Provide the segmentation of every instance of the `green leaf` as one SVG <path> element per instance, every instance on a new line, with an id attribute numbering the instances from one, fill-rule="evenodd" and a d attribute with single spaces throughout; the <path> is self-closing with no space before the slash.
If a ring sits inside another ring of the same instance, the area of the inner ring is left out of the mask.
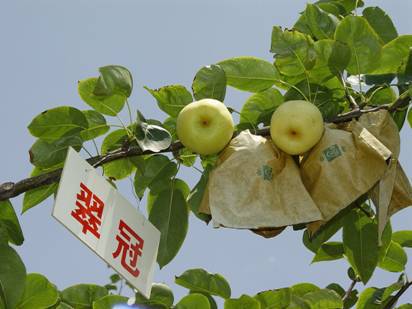
<path id="1" fill-rule="evenodd" d="M 117 295 L 107 295 L 93 302 L 93 309 L 100 309 L 115 308 L 117 304 L 118 305 L 122 305 L 122 304 L 126 306 L 128 299 L 128 298 L 123 296 Z"/>
<path id="2" fill-rule="evenodd" d="M 26 270 L 24 265 L 21 259 L 14 249 L 10 247 L 6 244 L 0 244 L 0 305 L 2 301 L 6 308 L 15 308 L 21 297 L 23 295 L 26 277 Z"/>
<path id="3" fill-rule="evenodd" d="M 292 295 L 291 297 L 291 301 L 287 309 L 311 309 L 310 307 L 302 298 L 295 295 Z"/>
<path id="4" fill-rule="evenodd" d="M 64 137 L 79 135 L 80 131 L 88 128 L 88 123 L 86 118 L 81 111 L 73 107 L 67 106 L 62 106 L 47 110 L 36 116 L 28 126 L 30 133 L 34 136 L 50 142 L 56 141 Z"/>
<path id="5" fill-rule="evenodd" d="M 320 9 L 317 5 L 311 4 L 307 4 L 305 12 L 306 21 L 308 26 L 315 37 L 315 38 L 319 40 L 324 39 L 333 38 L 335 31 L 337 22 L 335 18 L 333 18 L 327 13 Z"/>
<path id="6" fill-rule="evenodd" d="M 321 289 L 315 285 L 311 283 L 300 283 L 292 286 L 291 285 L 291 290 L 293 294 L 300 297 L 306 295 L 307 293 L 317 291 Z"/>
<path id="7" fill-rule="evenodd" d="M 253 57 L 236 57 L 234 58 L 227 59 L 218 63 L 225 72 L 227 80 L 227 84 L 237 89 L 252 92 L 259 92 L 267 89 L 273 86 L 276 80 L 280 79 L 275 67 L 270 63 L 261 59 Z"/>
<path id="8" fill-rule="evenodd" d="M 203 67 L 196 73 L 192 86 L 193 94 L 196 100 L 202 100 L 200 99 L 210 98 L 218 100 L 223 102 L 225 97 L 226 91 L 226 78 L 225 71 L 218 65 L 211 65 Z"/>
<path id="9" fill-rule="evenodd" d="M 345 217 L 343 229 L 343 242 L 345 255 L 353 268 L 360 277 L 363 283 L 366 284 L 371 277 L 378 263 L 378 254 L 379 250 L 378 245 L 378 237 L 377 224 L 370 218 L 360 210 L 353 210 Z"/>
<path id="10" fill-rule="evenodd" d="M 364 73 L 371 73 L 376 68 L 381 52 L 381 46 L 379 38 L 367 21 L 367 20 L 362 17 L 354 16 L 347 16 L 338 24 L 335 34 L 335 39 L 348 45 L 351 49 L 351 59 L 347 69 L 350 74 L 354 75 Z"/>
<path id="11" fill-rule="evenodd" d="M 337 90 L 332 90 L 326 87 L 320 85 L 314 84 L 309 84 L 305 81 L 302 81 L 293 88 L 289 89 L 284 96 L 284 101 L 295 100 L 306 100 L 306 98 L 317 106 L 321 112 L 324 119 L 326 120 L 331 118 L 337 115 L 343 111 L 344 91 L 339 89 Z M 297 91 L 298 88 L 301 91 Z M 305 96 L 301 95 L 304 94 Z"/>
<path id="12" fill-rule="evenodd" d="M 182 192 L 178 189 L 173 187 L 173 183 L 171 183 L 170 187 L 162 191 L 154 198 L 153 205 L 149 214 L 149 220 L 161 233 L 158 256 L 157 257 L 157 261 L 161 269 L 166 265 L 175 257 L 183 243 L 187 233 L 188 225 L 188 206 Z"/>
<path id="13" fill-rule="evenodd" d="M 247 295 L 243 295 L 239 298 L 235 299 L 226 299 L 224 303 L 224 309 L 260 309 L 261 307 L 259 302 L 253 298 Z"/>
<path id="14" fill-rule="evenodd" d="M 165 119 L 163 123 L 163 127 L 168 130 L 168 131 L 171 135 L 173 141 L 177 140 L 176 127 L 176 118 L 170 117 L 169 117 Z"/>
<path id="15" fill-rule="evenodd" d="M 392 40 L 396 38 L 398 35 L 397 31 L 391 19 L 381 8 L 377 7 L 369 7 L 363 10 L 363 15 L 364 17 L 379 36 L 383 43 L 387 43 Z"/>
<path id="16" fill-rule="evenodd" d="M 395 92 L 394 91 L 391 87 L 373 87 L 368 90 L 368 91 L 366 95 L 367 96 L 369 101 L 368 104 L 376 106 L 376 105 L 389 104 L 393 102 L 396 98 L 397 97 Z"/>
<path id="17" fill-rule="evenodd" d="M 147 87 L 143 87 L 157 100 L 157 103 L 160 109 L 169 115 L 173 117 L 177 117 L 179 113 L 185 106 L 193 101 L 192 95 L 190 93 L 184 86 L 180 85 L 171 85 L 156 89 L 151 89 Z"/>
<path id="18" fill-rule="evenodd" d="M 335 260 L 343 258 L 344 250 L 343 244 L 340 242 L 329 242 L 322 244 L 320 248 L 318 250 L 311 263 L 323 261 L 328 261 Z"/>
<path id="19" fill-rule="evenodd" d="M 54 309 L 75 309 L 75 308 L 66 303 L 65 303 L 61 301 L 60 301 L 56 308 Z"/>
<path id="20" fill-rule="evenodd" d="M 19 309 L 28 308 L 26 309 L 39 308 L 47 308 L 57 303 L 59 296 L 58 291 L 55 285 L 49 282 L 47 278 L 40 274 L 33 273 L 27 275 L 26 280 L 24 292 L 22 297 L 17 307 Z"/>
<path id="21" fill-rule="evenodd" d="M 412 248 L 412 231 L 408 230 L 401 230 L 403 231 L 398 231 L 393 233 L 392 236 L 392 241 L 393 241 L 399 244 L 403 247 L 405 247 Z"/>
<path id="22" fill-rule="evenodd" d="M 190 294 L 198 293 L 203 295 L 207 297 L 210 305 L 210 309 L 218 309 L 218 308 L 217 304 L 215 300 L 210 294 L 198 292 L 190 291 Z"/>
<path id="23" fill-rule="evenodd" d="M 186 288 L 190 289 L 191 291 L 198 292 L 207 293 L 213 295 L 219 296 L 225 299 L 230 298 L 231 293 L 231 289 L 228 282 L 222 275 L 218 274 L 214 274 L 208 273 L 206 270 L 198 268 L 200 269 L 192 269 L 185 271 L 182 275 L 175 277 L 175 283 Z"/>
<path id="24" fill-rule="evenodd" d="M 202 294 L 194 293 L 195 294 L 191 294 L 184 297 L 176 304 L 175 309 L 195 309 L 193 308 L 200 309 L 211 309 L 210 304 L 208 298 Z"/>
<path id="25" fill-rule="evenodd" d="M 113 178 L 117 180 L 122 179 L 126 177 L 131 174 L 134 170 L 134 165 L 131 158 L 125 158 L 104 164 L 103 167 L 104 173 L 106 177 Z M 129 139 L 127 134 L 124 129 L 120 129 L 114 131 L 107 135 L 103 141 L 101 148 L 101 152 L 103 155 L 108 153 L 111 151 L 121 148 L 124 144 Z"/>
<path id="26" fill-rule="evenodd" d="M 96 285 L 92 284 L 79 284 L 67 288 L 63 290 L 60 294 L 62 301 L 72 306 L 77 309 L 87 309 L 92 308 L 93 302 L 109 294 L 108 293 L 107 289 L 101 286 Z"/>
<path id="27" fill-rule="evenodd" d="M 352 290 L 349 295 L 349 296 L 345 298 L 344 303 L 344 307 L 342 308 L 352 308 L 356 303 L 358 299 L 358 291 L 356 290 Z M 330 284 L 326 287 L 327 289 L 335 291 L 342 299 L 346 293 L 346 292 L 340 285 L 336 283 L 331 283 L 333 284 Z"/>
<path id="28" fill-rule="evenodd" d="M 191 167 L 195 164 L 196 160 L 196 159 L 198 155 L 194 153 L 186 148 L 183 148 L 178 151 L 178 156 L 179 160 L 184 166 Z"/>
<path id="29" fill-rule="evenodd" d="M 359 299 L 356 305 L 356 309 L 378 309 L 382 308 L 382 300 L 381 300 L 384 290 L 385 289 L 380 289 L 373 287 L 369 287 L 371 288 L 367 288 L 360 294 Z"/>
<path id="30" fill-rule="evenodd" d="M 97 81 L 95 88 L 93 92 L 96 96 L 104 96 L 121 95 L 126 97 L 130 97 L 132 91 L 133 85 L 133 81 L 131 73 L 124 67 L 116 65 L 111 65 L 107 66 L 101 67 L 99 69 L 100 75 Z"/>
<path id="31" fill-rule="evenodd" d="M 349 47 L 345 44 L 341 42 L 333 40 L 326 39 L 315 42 L 315 48 L 317 55 L 317 60 L 315 66 L 310 73 L 310 79 L 316 82 L 322 83 L 329 78 L 328 73 L 337 75 L 345 69 L 349 63 L 351 58 L 351 51 Z M 319 74 L 322 78 L 318 77 Z M 329 72 L 325 70 L 327 68 Z"/>
<path id="32" fill-rule="evenodd" d="M 412 309 L 412 304 L 410 303 L 406 304 L 404 304 L 396 308 L 399 309 Z"/>
<path id="33" fill-rule="evenodd" d="M 137 169 L 134 180 L 134 187 L 136 193 L 140 199 L 143 197 L 144 191 L 148 188 L 156 195 L 161 191 L 168 187 L 172 177 L 177 174 L 177 165 L 173 162 L 167 157 L 163 155 L 154 155 L 149 157 L 144 160 L 144 170 Z"/>
<path id="34" fill-rule="evenodd" d="M 410 127 L 412 128 L 412 109 L 409 109 L 408 116 L 407 116 Z"/>
<path id="35" fill-rule="evenodd" d="M 405 110 L 399 110 L 391 113 L 391 115 L 393 119 L 397 125 L 399 131 L 401 130 L 403 126 L 406 119 L 407 113 L 407 109 L 403 109 Z"/>
<path id="36" fill-rule="evenodd" d="M 316 59 L 316 52 L 314 48 L 313 40 L 308 35 L 292 30 L 283 30 L 279 27 L 273 27 L 272 34 L 271 47 L 270 51 L 275 54 L 276 61 L 275 64 L 281 74 L 288 76 L 296 76 L 305 73 L 305 71 L 310 69 L 315 65 Z"/>
<path id="37" fill-rule="evenodd" d="M 379 260 L 378 266 L 383 269 L 392 272 L 399 272 L 404 271 L 406 263 L 407 263 L 407 256 L 404 250 L 401 246 L 401 245 L 393 241 L 392 241 L 386 251 L 386 253 L 380 261 Z"/>
<path id="38" fill-rule="evenodd" d="M 172 291 L 168 285 L 161 283 L 153 283 L 151 289 L 150 298 L 148 299 L 139 293 L 137 293 L 135 297 L 136 299 L 135 304 L 139 304 L 153 306 L 161 306 L 166 308 L 170 308 L 173 304 L 174 300 L 174 296 Z"/>
<path id="39" fill-rule="evenodd" d="M 169 147 L 172 141 L 171 134 L 165 129 L 161 127 L 156 125 L 152 125 L 144 122 L 138 122 L 136 126 L 135 132 L 136 140 L 139 146 L 143 151 L 147 151 L 158 152 L 165 149 Z"/>
<path id="40" fill-rule="evenodd" d="M 281 289 L 264 291 L 257 294 L 254 298 L 260 302 L 260 307 L 263 308 L 284 308 L 288 306 L 290 302 L 291 294 L 292 294 L 290 288 L 283 288 Z"/>
<path id="41" fill-rule="evenodd" d="M 337 293 L 331 290 L 327 289 L 322 289 L 317 291 L 306 293 L 302 298 L 310 307 L 312 309 L 337 308 L 343 308 L 343 304 L 342 300 Z"/>
<path id="42" fill-rule="evenodd" d="M 98 96 L 94 94 L 94 93 L 98 80 L 97 78 L 89 78 L 78 82 L 78 92 L 82 100 L 90 106 L 95 110 L 103 114 L 111 116 L 116 116 L 123 108 L 127 98 L 126 96 L 118 94 L 114 94 L 109 96 Z"/>
<path id="43" fill-rule="evenodd" d="M 364 75 L 365 83 L 368 85 L 382 85 L 386 84 L 389 85 L 393 80 L 396 76 L 395 74 L 383 74 L 379 75 Z"/>
<path id="44" fill-rule="evenodd" d="M 65 160 L 67 153 L 69 147 L 73 147 L 78 152 L 81 148 L 83 143 L 82 139 L 78 136 L 67 136 L 69 137 L 64 137 L 56 141 L 50 142 L 40 139 L 34 143 L 29 151 L 30 158 L 30 162 L 35 166 L 41 168 L 48 168 L 53 167 L 61 163 Z"/>
<path id="45" fill-rule="evenodd" d="M 14 209 L 9 199 L 4 201 L 0 201 L 0 226 L 4 226 L 8 236 L 8 241 L 16 245 L 22 245 L 24 241 L 24 237 L 17 217 Z"/>
<path id="46" fill-rule="evenodd" d="M 249 97 L 243 106 L 240 115 L 240 124 L 245 123 L 249 124 L 256 128 L 260 122 L 269 123 L 271 116 L 278 106 L 283 103 L 283 96 L 278 90 L 273 88 L 270 88 L 266 90 L 255 94 Z"/>
<path id="47" fill-rule="evenodd" d="M 88 123 L 88 127 L 82 131 L 80 133 L 81 138 L 85 141 L 93 139 L 105 134 L 111 128 L 107 125 L 106 120 L 102 114 L 93 110 L 84 110 L 86 111 L 82 111 L 82 112 L 86 118 Z"/>
<path id="48" fill-rule="evenodd" d="M 410 48 L 412 47 L 412 35 L 402 35 L 384 45 L 382 50 L 382 54 L 377 64 L 372 73 L 375 74 L 385 74 L 396 73 L 401 72 L 403 67 L 407 64 L 409 57 Z"/>
<path id="49" fill-rule="evenodd" d="M 112 274 L 110 277 L 110 281 L 113 283 L 116 283 L 120 281 L 121 279 L 120 275 L 115 273 L 116 274 Z"/>
<path id="50" fill-rule="evenodd" d="M 39 204 L 50 196 L 57 191 L 58 185 L 58 183 L 53 183 L 53 184 L 42 186 L 28 191 L 24 194 L 23 203 L 22 213 L 26 212 L 28 210 Z M 31 177 L 37 176 L 45 172 L 36 166 L 31 173 Z"/>
<path id="51" fill-rule="evenodd" d="M 195 215 L 195 216 L 201 220 L 206 222 L 207 224 L 211 221 L 211 216 L 206 214 L 200 213 L 199 210 L 203 197 L 204 196 L 207 184 L 209 175 L 209 171 L 207 168 L 203 173 L 197 184 L 194 186 L 188 197 L 188 203 L 191 210 Z"/>

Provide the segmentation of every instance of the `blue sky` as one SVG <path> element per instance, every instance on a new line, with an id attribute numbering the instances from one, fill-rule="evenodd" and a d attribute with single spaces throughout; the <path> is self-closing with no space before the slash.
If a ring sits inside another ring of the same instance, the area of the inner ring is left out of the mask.
<path id="1" fill-rule="evenodd" d="M 0 30 L 1 44 L 0 55 L 1 123 L 0 182 L 21 179 L 29 175 L 32 167 L 28 161 L 28 151 L 33 141 L 26 128 L 31 119 L 43 110 L 62 105 L 72 105 L 81 109 L 89 108 L 77 96 L 77 80 L 96 75 L 98 67 L 109 64 L 120 64 L 129 68 L 134 77 L 134 90 L 130 102 L 134 109 L 139 108 L 147 117 L 164 118 L 164 114 L 158 109 L 154 100 L 143 89 L 144 84 L 153 88 L 178 83 L 190 87 L 194 75 L 201 66 L 215 63 L 229 57 L 248 55 L 269 59 L 270 34 L 273 25 L 291 26 L 307 1 L 227 0 L 192 1 L 186 0 L 122 0 L 54 1 L 50 0 L 16 1 L 0 1 Z M 347 264 L 343 262 L 333 262 L 310 265 L 312 254 L 305 249 L 301 242 L 301 233 L 288 230 L 275 239 L 266 240 L 246 231 L 223 229 L 215 230 L 191 217 L 188 236 L 180 252 L 170 264 L 156 274 L 156 281 L 169 283 L 179 297 L 186 291 L 173 284 L 174 277 L 189 268 L 200 267 L 223 274 L 231 284 L 234 298 L 244 293 L 253 294 L 262 290 L 286 286 L 300 282 L 309 281 L 324 286 L 332 282 L 339 282 L 345 287 L 349 285 L 346 275 Z M 19 250 L 29 271 L 43 273 L 61 289 L 76 283 L 107 283 L 111 272 L 102 261 L 51 217 L 51 199 L 20 217 L 26 241 Z M 378 5 L 385 9 L 393 19 L 400 33 L 411 33 L 412 21 L 409 16 L 412 9 L 412 2 L 401 0 L 366 1 L 371 6 Z M 411 130 L 406 124 L 402 134 L 401 161 L 408 175 L 412 175 L 412 164 L 405 161 L 412 155 L 410 140 Z M 240 108 L 249 94 L 229 89 L 225 100 L 228 105 Z M 412 210 L 408 210 L 393 218 L 393 226 L 397 229 L 411 229 Z M 374 278 L 369 285 L 383 286 L 396 280 L 397 275 L 377 270 Z M 199 178 L 198 172 L 186 169 L 181 176 L 192 186 Z M 129 181 L 124 181 L 120 187 L 121 192 L 134 203 Z M 12 203 L 20 212 L 21 198 L 15 198 Z M 410 274 L 412 267 L 406 268 Z"/>

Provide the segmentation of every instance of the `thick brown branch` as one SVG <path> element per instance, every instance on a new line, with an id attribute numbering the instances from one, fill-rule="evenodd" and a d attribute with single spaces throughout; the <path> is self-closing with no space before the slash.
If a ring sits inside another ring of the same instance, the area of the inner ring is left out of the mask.
<path id="1" fill-rule="evenodd" d="M 0 201 L 15 197 L 23 193 L 36 188 L 54 183 L 59 181 L 62 169 L 60 169 L 37 176 L 24 179 L 16 183 L 10 182 L 6 182 L 0 185 Z M 326 122 L 340 123 L 349 121 L 352 119 L 360 117 L 362 114 L 372 112 L 383 109 L 393 111 L 407 107 L 409 105 L 410 97 L 405 95 L 406 96 L 400 96 L 398 100 L 393 103 L 379 106 L 370 109 L 362 110 L 357 109 L 337 116 L 331 119 L 327 119 Z M 111 162 L 119 159 L 153 153 L 149 151 L 144 152 L 137 148 L 126 149 L 119 149 L 105 155 L 92 157 L 88 159 L 89 163 L 96 167 L 103 165 L 105 163 Z M 169 147 L 161 151 L 162 153 L 169 152 L 175 152 L 183 147 L 180 142 L 175 142 Z M 270 134 L 269 126 L 256 131 L 256 135 L 267 136 Z"/>

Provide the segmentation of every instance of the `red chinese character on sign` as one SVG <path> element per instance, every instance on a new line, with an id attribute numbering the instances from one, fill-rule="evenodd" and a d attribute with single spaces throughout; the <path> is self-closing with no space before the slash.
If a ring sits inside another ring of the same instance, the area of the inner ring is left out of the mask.
<path id="1" fill-rule="evenodd" d="M 103 201 L 90 190 L 87 186 L 80 182 L 80 192 L 77 196 L 76 204 L 77 208 L 71 212 L 72 217 L 74 217 L 77 221 L 83 225 L 82 233 L 86 234 L 88 230 L 95 236 L 99 239 L 100 237 L 99 228 L 100 228 L 104 205 Z"/>
<path id="2" fill-rule="evenodd" d="M 118 242 L 118 246 L 115 252 L 112 252 L 113 258 L 117 258 L 121 252 L 121 264 L 132 276 L 136 277 L 141 273 L 137 268 L 138 257 L 142 255 L 144 240 L 134 231 L 121 219 L 118 228 L 120 233 L 115 237 Z"/>

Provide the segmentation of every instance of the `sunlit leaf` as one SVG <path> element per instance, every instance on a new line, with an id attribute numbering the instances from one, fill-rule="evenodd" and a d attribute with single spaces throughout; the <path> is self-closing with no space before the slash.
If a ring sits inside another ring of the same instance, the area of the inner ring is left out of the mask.
<path id="1" fill-rule="evenodd" d="M 391 19 L 381 8 L 377 7 L 368 7 L 363 10 L 363 15 L 367 20 L 368 22 L 379 36 L 383 43 L 387 43 L 392 40 L 396 38 L 398 35 L 397 31 Z"/>
<path id="2" fill-rule="evenodd" d="M 17 307 L 19 309 L 46 308 L 48 308 L 53 305 L 57 303 L 59 296 L 58 290 L 54 284 L 50 283 L 48 279 L 42 275 L 37 273 L 27 274 L 24 292 Z"/>
<path id="3" fill-rule="evenodd" d="M 235 299 L 226 299 L 224 305 L 224 309 L 260 309 L 261 307 L 259 302 L 253 298 L 247 295 L 243 295 L 239 298 Z"/>
<path id="4" fill-rule="evenodd" d="M 79 284 L 67 288 L 61 291 L 60 296 L 62 301 L 72 306 L 77 309 L 91 309 L 93 302 L 107 295 L 108 293 L 107 289 L 101 286 L 96 285 L 92 284 Z"/>
<path id="5" fill-rule="evenodd" d="M 81 138 L 85 141 L 93 139 L 105 134 L 111 128 L 107 125 L 106 120 L 103 115 L 96 111 L 92 110 L 84 110 L 86 111 L 82 111 L 87 120 L 88 124 L 88 127 L 82 131 L 80 133 Z"/>
<path id="6" fill-rule="evenodd" d="M 135 304 L 139 304 L 153 306 L 161 306 L 164 308 L 170 308 L 173 304 L 174 300 L 174 296 L 172 291 L 168 285 L 161 283 L 153 283 L 151 289 L 150 298 L 148 299 L 139 293 L 136 294 L 135 299 L 136 297 Z"/>
<path id="7" fill-rule="evenodd" d="M 22 245 L 24 241 L 23 233 L 21 229 L 20 224 L 14 209 L 9 199 L 4 201 L 0 201 L 0 226 L 4 227 L 7 234 L 7 240 L 16 245 Z"/>
<path id="8" fill-rule="evenodd" d="M 188 295 L 184 297 L 178 302 L 174 308 L 177 309 L 190 309 L 194 308 L 199 309 L 211 309 L 209 301 L 207 297 L 201 294 L 197 293 L 193 293 Z"/>
<path id="9" fill-rule="evenodd" d="M 180 85 L 171 85 L 155 89 L 151 89 L 147 87 L 144 87 L 156 100 L 159 107 L 162 111 L 173 117 L 177 117 L 179 113 L 185 106 L 193 101 L 192 95 L 190 93 L 184 86 Z"/>

